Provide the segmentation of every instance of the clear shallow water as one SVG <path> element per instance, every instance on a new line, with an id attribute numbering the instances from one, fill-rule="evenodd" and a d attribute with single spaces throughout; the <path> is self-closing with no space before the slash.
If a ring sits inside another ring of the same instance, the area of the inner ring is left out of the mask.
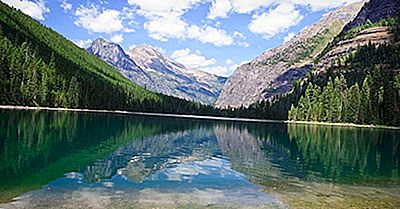
<path id="1" fill-rule="evenodd" d="M 0 110 L 0 207 L 9 208 L 28 208 L 59 207 L 74 208 L 80 207 L 103 208 L 151 208 L 155 207 L 170 208 L 182 207 L 275 208 L 290 208 L 284 194 L 326 193 L 325 189 L 335 185 L 335 192 L 346 193 L 366 191 L 377 188 L 386 190 L 396 197 L 400 181 L 400 132 L 390 130 L 375 130 L 296 125 L 253 124 L 172 119 L 104 114 L 91 114 L 56 112 L 10 111 Z"/>

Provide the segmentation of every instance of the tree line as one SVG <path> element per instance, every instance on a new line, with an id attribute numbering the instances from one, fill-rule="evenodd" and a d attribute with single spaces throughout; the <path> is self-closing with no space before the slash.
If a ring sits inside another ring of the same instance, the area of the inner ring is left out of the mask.
<path id="1" fill-rule="evenodd" d="M 289 120 L 319 121 L 328 122 L 346 122 L 366 124 L 375 124 L 400 125 L 400 76 L 399 72 L 400 60 L 400 46 L 384 44 L 376 45 L 370 43 L 364 46 L 359 46 L 358 50 L 341 59 L 337 60 L 336 64 L 327 74 L 328 80 L 315 79 L 309 83 L 304 95 L 300 99 L 298 103 L 292 105 L 288 115 Z"/>
<path id="2" fill-rule="evenodd" d="M 333 122 L 338 123 L 342 122 L 364 124 L 379 124 L 396 125 L 400 124 L 399 104 L 400 80 L 400 75 L 394 76 L 394 72 L 382 70 L 382 66 L 376 66 L 372 75 L 367 75 L 360 86 L 357 82 L 349 86 L 344 76 L 341 75 L 335 78 L 330 78 L 326 86 L 321 86 L 312 83 L 308 84 L 305 95 L 300 98 L 298 105 L 292 105 L 288 115 L 288 120 L 301 121 L 312 121 Z"/>

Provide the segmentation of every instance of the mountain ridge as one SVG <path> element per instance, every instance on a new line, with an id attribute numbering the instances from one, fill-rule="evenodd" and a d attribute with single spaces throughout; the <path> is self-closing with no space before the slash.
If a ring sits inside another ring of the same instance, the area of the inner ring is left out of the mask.
<path id="1" fill-rule="evenodd" d="M 146 44 L 141 44 L 126 52 L 117 44 L 109 42 L 101 38 L 93 42 L 87 50 L 116 68 L 126 77 L 133 82 L 149 90 L 163 94 L 206 104 L 213 104 L 216 100 L 221 92 L 223 83 L 226 82 L 224 78 L 194 69 L 188 68 L 182 64 L 178 63 L 163 55 L 150 45 Z"/>
<path id="2" fill-rule="evenodd" d="M 307 27 L 289 41 L 278 47 L 265 52 L 248 63 L 237 68 L 234 73 L 227 81 L 215 106 L 222 108 L 233 107 L 248 106 L 260 100 L 267 100 L 286 93 L 291 89 L 293 81 L 302 78 L 311 70 L 310 66 L 315 58 L 325 47 L 332 40 L 338 35 L 346 24 L 357 15 L 363 4 L 363 2 L 354 3 L 337 9 L 322 16 L 319 21 Z M 290 76 L 281 77 L 286 74 Z"/>

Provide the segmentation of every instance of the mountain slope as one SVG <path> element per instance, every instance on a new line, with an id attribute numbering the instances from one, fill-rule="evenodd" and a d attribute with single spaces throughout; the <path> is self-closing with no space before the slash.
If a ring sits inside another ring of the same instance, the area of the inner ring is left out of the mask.
<path id="1" fill-rule="evenodd" d="M 202 71 L 187 68 L 183 65 L 175 62 L 164 56 L 151 46 L 147 45 L 141 45 L 136 47 L 126 54 L 119 45 L 112 43 L 100 38 L 94 41 L 87 50 L 107 62 L 119 70 L 122 74 L 133 82 L 149 90 L 160 93 L 206 104 L 213 104 L 218 97 L 222 89 L 225 79 Z"/>
<path id="2" fill-rule="evenodd" d="M 306 28 L 297 35 L 291 40 L 279 47 L 268 51 L 264 53 L 247 64 L 240 66 L 228 80 L 216 104 L 219 107 L 225 107 L 229 106 L 233 107 L 246 106 L 258 101 L 272 98 L 272 97 L 286 93 L 291 89 L 293 81 L 303 77 L 308 73 L 315 58 L 336 35 L 339 34 L 345 25 L 356 16 L 363 3 L 356 3 L 338 9 L 325 15 L 316 23 Z"/>
<path id="3" fill-rule="evenodd" d="M 198 104 L 194 104 L 183 100 L 154 93 L 134 84 L 105 62 L 77 46 L 59 34 L 44 26 L 23 13 L 0 2 L 0 104 L 19 105 L 65 107 L 100 109 L 113 109 L 137 111 L 143 111 L 193 114 L 201 108 Z"/>

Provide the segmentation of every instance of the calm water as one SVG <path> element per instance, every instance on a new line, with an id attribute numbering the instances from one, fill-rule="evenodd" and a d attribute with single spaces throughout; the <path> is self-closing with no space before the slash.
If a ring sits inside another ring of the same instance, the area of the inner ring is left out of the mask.
<path id="1" fill-rule="evenodd" d="M 0 110 L 0 208 L 75 208 L 79 207 L 104 208 L 174 208 L 178 207 L 269 208 L 290 208 L 286 196 L 298 194 L 326 194 L 326 189 L 344 194 L 378 188 L 400 198 L 400 192 L 396 193 L 400 185 L 400 132 L 387 130 L 371 130 L 355 128 L 340 128 L 317 126 L 231 123 L 117 115 L 55 112 L 11 111 Z"/>

